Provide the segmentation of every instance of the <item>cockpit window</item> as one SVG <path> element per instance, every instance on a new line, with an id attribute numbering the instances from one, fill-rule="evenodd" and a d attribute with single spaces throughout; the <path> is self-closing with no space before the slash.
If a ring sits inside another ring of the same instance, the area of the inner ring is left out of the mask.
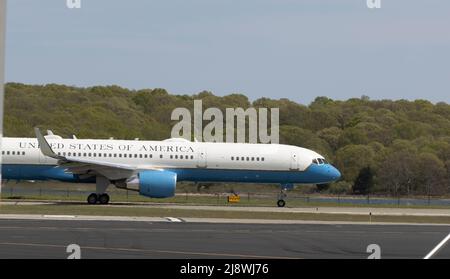
<path id="1" fill-rule="evenodd" d="M 313 163 L 319 165 L 325 164 L 329 164 L 328 161 L 324 160 L 326 159 L 319 158 L 315 158 L 317 159 L 313 159 L 312 162 Z"/>

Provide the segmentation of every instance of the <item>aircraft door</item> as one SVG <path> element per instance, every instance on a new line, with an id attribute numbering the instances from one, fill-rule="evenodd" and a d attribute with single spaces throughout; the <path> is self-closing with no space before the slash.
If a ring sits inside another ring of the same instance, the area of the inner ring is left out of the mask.
<path id="1" fill-rule="evenodd" d="M 207 166 L 207 157 L 206 150 L 204 148 L 200 148 L 198 152 L 197 163 L 197 167 L 200 168 L 206 168 Z"/>
<path id="2" fill-rule="evenodd" d="M 296 153 L 291 153 L 291 158 L 290 169 L 293 170 L 298 170 L 299 168 L 299 161 L 298 154 Z"/>

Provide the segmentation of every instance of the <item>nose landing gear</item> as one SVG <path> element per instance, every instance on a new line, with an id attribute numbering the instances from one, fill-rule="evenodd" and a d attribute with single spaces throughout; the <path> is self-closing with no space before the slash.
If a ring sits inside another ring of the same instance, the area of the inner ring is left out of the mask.
<path id="1" fill-rule="evenodd" d="M 281 184 L 281 188 L 280 192 L 278 196 L 277 206 L 280 207 L 285 207 L 286 203 L 285 200 L 287 197 L 287 190 L 293 188 L 293 184 L 289 183 L 285 184 Z"/>
<path id="2" fill-rule="evenodd" d="M 284 207 L 286 203 L 284 200 L 278 200 L 277 202 L 277 206 L 280 207 Z"/>

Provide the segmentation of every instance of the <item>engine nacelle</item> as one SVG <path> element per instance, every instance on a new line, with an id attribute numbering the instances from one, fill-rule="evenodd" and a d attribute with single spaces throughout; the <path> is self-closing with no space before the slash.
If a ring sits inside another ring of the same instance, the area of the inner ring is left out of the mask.
<path id="1" fill-rule="evenodd" d="M 174 196 L 175 194 L 177 175 L 176 173 L 168 171 L 144 171 L 137 174 L 139 176 L 126 183 L 126 188 L 132 190 L 137 190 L 141 195 L 153 198 L 165 198 Z"/>

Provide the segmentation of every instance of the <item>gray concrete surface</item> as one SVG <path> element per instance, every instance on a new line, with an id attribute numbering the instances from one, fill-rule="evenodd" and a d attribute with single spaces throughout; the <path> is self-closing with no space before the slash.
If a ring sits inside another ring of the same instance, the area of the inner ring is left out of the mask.
<path id="1" fill-rule="evenodd" d="M 450 231 L 450 226 L 373 225 L 307 224 L 254 224 L 232 223 L 160 222 L 159 219 L 136 222 L 120 221 L 88 221 L 72 219 L 68 220 L 40 220 L 0 219 L 0 258 L 67 258 L 66 247 L 70 244 L 80 244 L 82 258 L 247 258 L 251 259 L 268 258 L 366 258 L 370 255 L 366 251 L 368 244 L 378 244 L 381 248 L 381 258 L 422 258 L 438 244 Z M 450 258 L 450 247 L 445 247 L 438 253 L 437 258 Z"/>

